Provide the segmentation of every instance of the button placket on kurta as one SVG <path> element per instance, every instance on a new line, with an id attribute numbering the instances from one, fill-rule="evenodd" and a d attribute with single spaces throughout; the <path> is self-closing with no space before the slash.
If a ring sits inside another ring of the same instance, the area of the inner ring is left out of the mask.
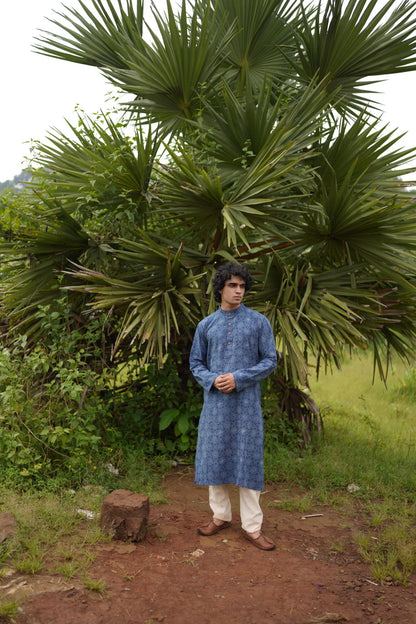
<path id="1" fill-rule="evenodd" d="M 228 313 L 228 318 L 230 319 L 228 323 L 228 339 L 227 343 L 230 347 L 231 345 L 231 334 L 232 334 L 231 330 L 232 326 L 231 317 L 231 312 Z"/>

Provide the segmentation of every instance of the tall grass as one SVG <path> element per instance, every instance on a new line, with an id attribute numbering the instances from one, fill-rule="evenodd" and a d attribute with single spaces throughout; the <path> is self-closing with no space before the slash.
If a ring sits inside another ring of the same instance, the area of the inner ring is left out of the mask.
<path id="1" fill-rule="evenodd" d="M 393 367 L 386 387 L 379 378 L 372 379 L 372 360 L 370 356 L 362 355 L 344 363 L 342 370 L 313 384 L 312 392 L 322 410 L 326 425 L 326 440 L 319 450 L 321 474 L 330 479 L 331 472 L 338 476 L 339 484 L 345 486 L 347 481 L 357 483 L 369 497 L 395 498 L 416 501 L 416 405 L 414 401 L 416 390 L 412 369 L 408 369 L 401 363 Z"/>
<path id="2" fill-rule="evenodd" d="M 311 393 L 319 406 L 324 419 L 325 433 L 324 439 L 302 454 L 275 447 L 273 440 L 266 442 L 266 465 L 267 477 L 271 480 L 293 480 L 297 483 L 317 489 L 345 488 L 353 483 L 360 487 L 359 493 L 374 497 L 395 497 L 416 500 L 416 401 L 416 376 L 402 364 L 397 364 L 391 372 L 387 387 L 378 378 L 373 381 L 371 356 L 362 355 L 344 363 L 342 370 L 312 382 Z"/>

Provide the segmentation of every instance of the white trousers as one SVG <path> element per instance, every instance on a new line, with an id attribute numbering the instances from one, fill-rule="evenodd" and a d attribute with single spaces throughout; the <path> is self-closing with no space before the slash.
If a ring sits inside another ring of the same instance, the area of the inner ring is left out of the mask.
<path id="1" fill-rule="evenodd" d="M 263 515 L 259 501 L 261 492 L 256 490 L 241 487 L 239 488 L 240 504 L 240 515 L 242 528 L 249 533 L 253 533 L 261 530 Z M 224 521 L 231 521 L 232 515 L 228 485 L 221 485 L 217 486 L 209 486 L 209 503 L 214 518 Z"/>

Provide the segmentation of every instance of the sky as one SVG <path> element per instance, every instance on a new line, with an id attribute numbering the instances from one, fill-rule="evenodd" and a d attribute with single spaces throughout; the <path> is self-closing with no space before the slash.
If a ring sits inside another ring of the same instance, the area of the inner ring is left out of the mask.
<path id="1" fill-rule="evenodd" d="M 49 58 L 34 52 L 32 46 L 39 29 L 54 29 L 47 19 L 54 16 L 53 11 L 61 11 L 62 0 L 14 0 L 4 2 L 1 9 L 2 23 L 2 35 L 0 40 L 1 77 L 3 92 L 0 101 L 0 182 L 11 179 L 27 165 L 26 159 L 30 154 L 31 141 L 43 141 L 49 129 L 53 127 L 65 130 L 65 119 L 72 120 L 76 118 L 75 109 L 78 105 L 89 114 L 108 108 L 105 101 L 112 89 L 96 68 Z M 416 93 L 416 71 L 387 78 L 386 82 L 377 86 L 377 90 L 383 92 L 378 97 L 383 113 L 383 122 L 389 123 L 391 129 L 397 128 L 400 134 L 406 133 L 400 144 L 404 147 L 416 147 L 416 116 L 414 112 Z M 77 0 L 64 0 L 63 5 L 78 7 Z M 163 0 L 157 0 L 157 6 L 164 5 Z"/>

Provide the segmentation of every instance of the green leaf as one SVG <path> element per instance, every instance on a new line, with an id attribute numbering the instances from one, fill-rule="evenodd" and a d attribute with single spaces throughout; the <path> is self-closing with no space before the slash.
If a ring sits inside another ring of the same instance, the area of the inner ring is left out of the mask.
<path id="1" fill-rule="evenodd" d="M 189 419 L 187 414 L 181 414 L 178 419 L 177 422 L 177 426 L 180 433 L 184 435 L 188 432 L 190 428 L 190 424 Z"/>
<path id="2" fill-rule="evenodd" d="M 173 408 L 164 410 L 160 415 L 159 420 L 159 431 L 162 431 L 166 429 L 174 422 L 175 422 L 180 413 L 179 409 Z"/>

